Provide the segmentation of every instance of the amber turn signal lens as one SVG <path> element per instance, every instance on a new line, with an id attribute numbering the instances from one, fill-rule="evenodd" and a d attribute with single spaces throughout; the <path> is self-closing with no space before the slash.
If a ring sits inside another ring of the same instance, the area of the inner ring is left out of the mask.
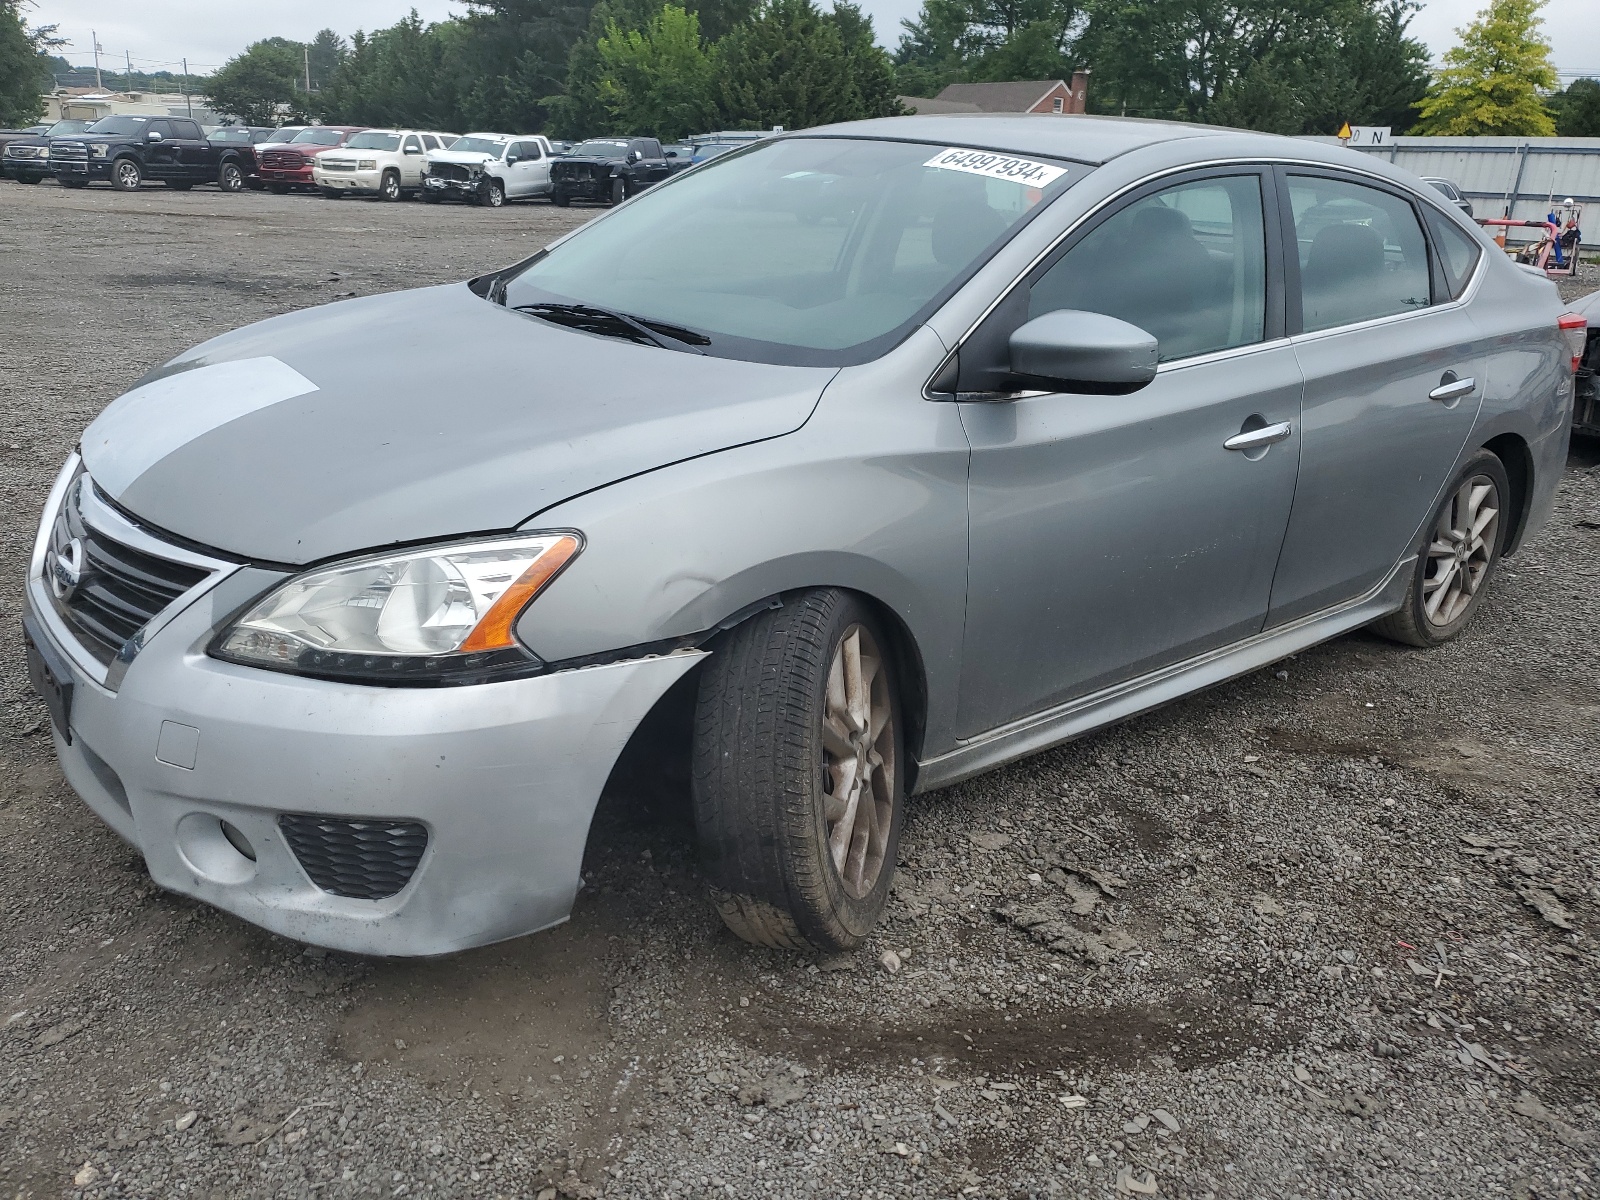
<path id="1" fill-rule="evenodd" d="M 556 540 L 496 601 L 460 647 L 458 652 L 467 653 L 507 648 L 515 645 L 511 628 L 522 611 L 579 550 L 579 540 L 571 535 L 564 535 Z"/>

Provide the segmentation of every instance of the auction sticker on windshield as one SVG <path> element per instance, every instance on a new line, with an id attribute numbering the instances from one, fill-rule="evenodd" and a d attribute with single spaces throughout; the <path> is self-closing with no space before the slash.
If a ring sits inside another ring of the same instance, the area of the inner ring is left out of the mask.
<path id="1" fill-rule="evenodd" d="M 942 151 L 926 162 L 924 166 L 967 173 L 989 178 L 1008 181 L 1035 188 L 1044 188 L 1067 173 L 1067 169 L 1021 158 L 980 151 L 952 148 Z"/>

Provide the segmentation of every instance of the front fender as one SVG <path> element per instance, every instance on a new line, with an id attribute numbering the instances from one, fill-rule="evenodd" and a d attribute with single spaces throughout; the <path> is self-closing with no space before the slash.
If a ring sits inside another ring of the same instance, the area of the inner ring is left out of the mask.
<path id="1" fill-rule="evenodd" d="M 878 362 L 846 369 L 829 385 L 810 420 L 796 432 L 648 472 L 548 509 L 526 522 L 527 528 L 569 527 L 585 533 L 586 550 L 523 615 L 517 633 L 541 658 L 564 660 L 704 633 L 747 607 L 780 593 L 825 586 L 848 588 L 873 598 L 897 618 L 924 667 L 927 701 L 925 753 L 938 753 L 953 739 L 968 550 L 966 490 L 969 449 L 954 406 L 921 399 L 921 385 L 946 352 L 941 342 L 925 328 Z"/>

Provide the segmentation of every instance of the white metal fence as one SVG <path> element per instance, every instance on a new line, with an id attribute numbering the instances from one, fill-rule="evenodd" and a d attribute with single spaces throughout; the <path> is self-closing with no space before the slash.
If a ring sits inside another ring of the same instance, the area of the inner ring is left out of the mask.
<path id="1" fill-rule="evenodd" d="M 1436 137 L 1392 136 L 1385 145 L 1357 148 L 1359 152 L 1377 156 L 1419 176 L 1449 178 L 1472 202 L 1476 216 L 1542 220 L 1552 200 L 1571 198 L 1586 205 L 1583 229 L 1585 249 L 1600 247 L 1600 138 Z M 1532 240 L 1537 231 L 1508 230 L 1510 241 Z M 1337 142 L 1326 137 L 1314 140 Z"/>

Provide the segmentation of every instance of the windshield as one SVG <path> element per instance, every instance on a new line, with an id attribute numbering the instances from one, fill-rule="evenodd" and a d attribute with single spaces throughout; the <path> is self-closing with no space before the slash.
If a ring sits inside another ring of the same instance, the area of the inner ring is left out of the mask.
<path id="1" fill-rule="evenodd" d="M 614 159 L 623 159 L 626 155 L 629 143 L 622 140 L 596 140 L 584 142 L 573 147 L 568 153 L 575 157 L 594 157 Z"/>
<path id="2" fill-rule="evenodd" d="M 327 146 L 338 145 L 344 135 L 341 131 L 330 129 L 313 127 L 304 129 L 292 139 L 294 144 L 313 144 Z"/>
<path id="3" fill-rule="evenodd" d="M 708 353 L 763 361 L 831 365 L 870 360 L 896 343 L 983 259 L 990 246 L 1085 172 L 1084 167 L 920 144 L 804 137 L 765 143 L 664 183 L 537 257 L 507 284 L 507 306 L 579 302 L 692 329 L 711 337 Z"/>
<path id="4" fill-rule="evenodd" d="M 456 140 L 449 148 L 452 152 L 467 153 L 482 153 L 497 157 L 500 156 L 507 144 L 507 140 L 495 140 L 484 138 L 477 138 L 468 136 Z"/>
<path id="5" fill-rule="evenodd" d="M 695 158 L 706 161 L 726 153 L 735 148 L 732 144 L 708 144 L 696 147 L 692 153 Z"/>
<path id="6" fill-rule="evenodd" d="M 46 132 L 47 136 L 61 136 L 83 132 L 89 128 L 91 123 L 87 121 L 73 119 L 58 121 L 51 125 Z"/>
<path id="7" fill-rule="evenodd" d="M 346 148 L 358 150 L 364 149 L 390 152 L 398 150 L 400 143 L 400 135 L 378 131 L 367 131 L 355 135 L 345 144 Z"/>
<path id="8" fill-rule="evenodd" d="M 263 135 L 261 143 L 290 143 L 301 133 L 305 131 L 303 127 L 287 127 L 277 129 Z"/>
<path id="9" fill-rule="evenodd" d="M 141 133 L 148 122 L 150 118 L 139 116 L 111 116 L 98 120 L 85 131 L 96 134 L 124 135 Z"/>
<path id="10" fill-rule="evenodd" d="M 248 143 L 251 139 L 251 132 L 246 129 L 219 129 L 206 136 L 209 140 L 215 142 Z"/>

